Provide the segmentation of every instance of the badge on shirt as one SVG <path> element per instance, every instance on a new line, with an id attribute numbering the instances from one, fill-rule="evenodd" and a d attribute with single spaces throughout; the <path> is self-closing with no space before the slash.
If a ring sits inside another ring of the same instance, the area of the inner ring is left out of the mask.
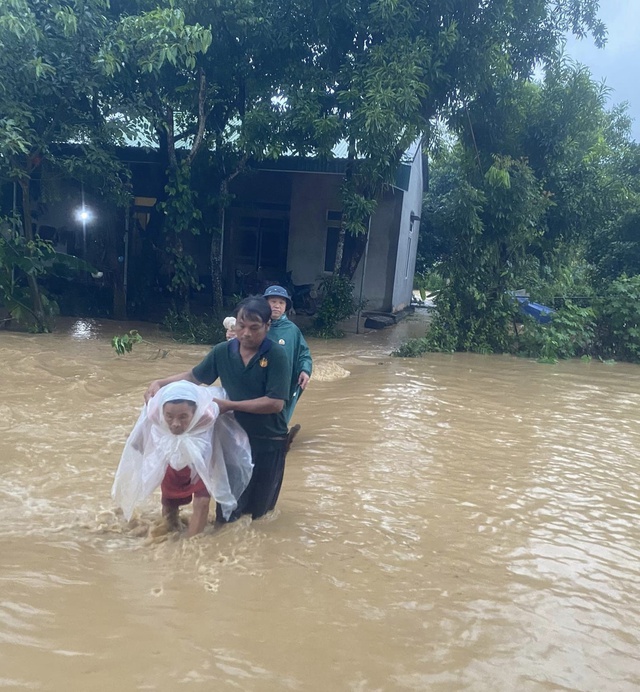
<path id="1" fill-rule="evenodd" d="M 260 367 L 264 368 L 267 367 L 268 363 L 268 360 L 264 357 L 260 359 L 259 363 Z"/>
<path id="2" fill-rule="evenodd" d="M 281 338 L 281 340 L 280 338 L 278 342 L 279 344 L 280 345 L 285 345 L 285 340 Z"/>

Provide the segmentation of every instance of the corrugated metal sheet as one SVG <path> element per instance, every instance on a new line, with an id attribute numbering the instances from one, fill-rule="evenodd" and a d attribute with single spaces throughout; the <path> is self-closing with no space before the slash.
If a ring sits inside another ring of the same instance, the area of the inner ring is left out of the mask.
<path id="1" fill-rule="evenodd" d="M 333 159 L 322 159 L 312 154 L 305 156 L 286 155 L 274 160 L 255 161 L 252 165 L 257 169 L 264 170 L 316 173 L 323 173 L 344 176 L 348 154 L 348 140 L 342 138 L 332 149 Z M 421 153 L 421 139 L 417 139 L 405 152 L 395 178 L 395 187 L 405 191 L 408 190 L 411 168 L 416 155 Z M 157 144 L 142 132 L 136 138 L 132 139 L 127 138 L 126 145 L 131 148 L 139 148 L 149 150 L 157 150 Z M 190 142 L 180 142 L 176 147 L 183 150 Z"/>
<path id="2" fill-rule="evenodd" d="M 346 159 L 333 159 L 325 160 L 306 157 L 281 157 L 276 160 L 255 162 L 251 165 L 258 170 L 265 170 L 301 173 L 317 173 L 343 176 L 346 171 Z M 406 163 L 401 163 L 396 172 L 394 186 L 406 192 L 409 188 L 411 165 Z"/>
<path id="3" fill-rule="evenodd" d="M 348 140 L 344 139 L 338 142 L 333 148 L 332 151 L 333 155 L 337 158 L 346 159 L 348 156 Z"/>

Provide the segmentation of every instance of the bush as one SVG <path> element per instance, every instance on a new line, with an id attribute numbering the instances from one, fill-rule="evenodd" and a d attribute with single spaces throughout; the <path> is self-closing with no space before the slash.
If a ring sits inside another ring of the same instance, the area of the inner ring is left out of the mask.
<path id="1" fill-rule="evenodd" d="M 428 352 L 432 351 L 429 341 L 424 337 L 422 338 L 417 338 L 411 339 L 404 343 L 397 349 L 390 354 L 397 357 L 417 357 L 423 355 Z"/>
<path id="2" fill-rule="evenodd" d="M 559 360 L 591 355 L 596 347 L 595 341 L 596 321 L 593 309 L 579 307 L 567 300 L 565 306 L 554 313 L 549 324 L 540 324 L 530 317 L 526 318 L 522 332 L 518 336 L 518 349 L 520 354 L 530 357 L 534 357 L 545 363 L 554 363 Z"/>
<path id="3" fill-rule="evenodd" d="M 337 328 L 337 323 L 352 316 L 365 305 L 357 302 L 354 297 L 354 286 L 346 277 L 336 276 L 331 276 L 323 280 L 320 286 L 321 302 L 313 321 L 312 333 L 322 338 L 341 338 L 345 334 Z"/>
<path id="4" fill-rule="evenodd" d="M 448 325 L 457 323 L 454 318 L 448 322 L 446 312 L 441 315 L 439 320 L 435 320 L 425 337 L 408 341 L 391 354 L 402 357 L 415 357 L 428 352 L 466 350 L 478 353 L 506 352 L 515 350 L 520 354 L 529 357 L 538 358 L 541 362 L 554 363 L 561 359 L 592 355 L 596 349 L 596 317 L 593 309 L 579 307 L 566 300 L 565 306 L 554 313 L 550 324 L 540 324 L 530 317 L 519 314 L 518 319 L 523 321 L 523 327 L 515 335 L 512 327 L 509 335 L 505 329 L 492 332 L 505 334 L 503 342 L 491 342 L 487 339 L 481 340 L 482 331 L 476 328 L 482 324 L 474 325 L 476 330 L 469 328 L 463 350 L 455 339 L 456 331 Z M 497 312 L 498 320 L 503 320 L 505 316 Z"/>
<path id="5" fill-rule="evenodd" d="M 205 314 L 197 315 L 185 312 L 181 313 L 174 309 L 169 309 L 161 325 L 170 332 L 173 339 L 179 342 L 193 344 L 216 344 L 226 340 L 225 330 L 222 324 L 222 318 Z"/>
<path id="6" fill-rule="evenodd" d="M 436 269 L 431 269 L 423 272 L 416 272 L 414 276 L 414 288 L 419 291 L 423 301 L 427 293 L 433 293 L 444 288 L 446 282 Z"/>
<path id="7" fill-rule="evenodd" d="M 598 329 L 599 349 L 603 356 L 631 362 L 640 362 L 640 275 L 629 277 L 624 275 L 613 282 L 605 289 L 603 296 L 594 304 L 598 317 Z"/>

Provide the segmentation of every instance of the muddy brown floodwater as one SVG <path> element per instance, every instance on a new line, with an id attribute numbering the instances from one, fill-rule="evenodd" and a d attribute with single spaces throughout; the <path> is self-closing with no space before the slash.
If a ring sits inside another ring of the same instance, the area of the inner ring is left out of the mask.
<path id="1" fill-rule="evenodd" d="M 0 688 L 44 690 L 274 691 L 523 690 L 633 691 L 640 689 L 640 367 L 569 361 L 551 367 L 511 357 L 435 354 L 411 361 L 387 356 L 394 344 L 424 326 L 415 318 L 383 332 L 355 335 L 333 342 L 310 340 L 317 372 L 295 413 L 303 428 L 288 458 L 283 490 L 276 512 L 262 520 L 214 527 L 192 541 L 149 535 L 161 516 L 157 495 L 144 505 L 131 525 L 123 524 L 108 495 L 123 444 L 138 414 L 144 390 L 150 379 L 191 368 L 208 349 L 171 343 L 148 325 L 62 321 L 57 334 L 36 336 L 0 332 Z M 135 326 L 156 346 L 142 344 L 126 357 L 116 357 L 109 338 Z M 155 358 L 160 347 L 170 350 L 165 358 Z"/>

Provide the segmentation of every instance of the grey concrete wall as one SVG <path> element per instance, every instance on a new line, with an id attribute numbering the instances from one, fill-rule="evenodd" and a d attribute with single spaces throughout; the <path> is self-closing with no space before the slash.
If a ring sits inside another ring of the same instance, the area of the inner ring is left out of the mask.
<path id="1" fill-rule="evenodd" d="M 394 283 L 391 308 L 393 312 L 399 311 L 411 303 L 420 221 L 410 222 L 411 212 L 420 218 L 422 211 L 423 181 L 421 151 L 418 151 L 412 164 L 409 187 L 408 191 L 404 195 L 400 219 L 400 229 L 396 262 L 394 274 Z"/>
<path id="2" fill-rule="evenodd" d="M 327 211 L 341 211 L 340 186 L 343 178 L 337 175 L 310 173 L 271 173 L 261 172 L 242 179 L 232 190 L 236 195 L 235 207 L 228 211 L 225 235 L 225 256 L 230 258 L 233 253 L 229 242 L 233 235 L 234 219 L 238 214 L 245 214 L 251 204 L 257 202 L 290 203 L 287 268 L 296 284 L 318 283 L 330 273 L 323 271 L 328 226 Z M 410 223 L 411 212 L 420 216 L 422 204 L 422 178 L 421 159 L 419 153 L 413 162 L 408 193 L 394 188 L 386 192 L 372 219 L 364 282 L 362 277 L 364 257 L 354 277 L 355 295 L 365 298 L 367 310 L 398 311 L 410 303 L 412 293 L 419 222 Z M 232 265 L 225 262 L 225 283 L 232 283 Z"/>
<path id="3" fill-rule="evenodd" d="M 327 210 L 338 211 L 342 208 L 340 193 L 341 176 L 322 174 L 311 174 L 301 173 L 293 177 L 292 185 L 288 256 L 288 270 L 292 271 L 292 278 L 295 284 L 317 283 L 325 276 L 324 267 L 325 250 L 327 231 Z"/>
<path id="4" fill-rule="evenodd" d="M 369 242 L 369 247 L 366 256 L 366 272 L 363 284 L 362 275 L 365 263 L 364 255 L 354 276 L 355 294 L 359 299 L 361 290 L 363 299 L 366 300 L 365 310 L 388 311 L 392 310 L 392 301 L 397 248 L 398 244 L 398 223 L 402 207 L 402 192 L 394 188 L 387 191 L 379 203 L 371 222 Z"/>

